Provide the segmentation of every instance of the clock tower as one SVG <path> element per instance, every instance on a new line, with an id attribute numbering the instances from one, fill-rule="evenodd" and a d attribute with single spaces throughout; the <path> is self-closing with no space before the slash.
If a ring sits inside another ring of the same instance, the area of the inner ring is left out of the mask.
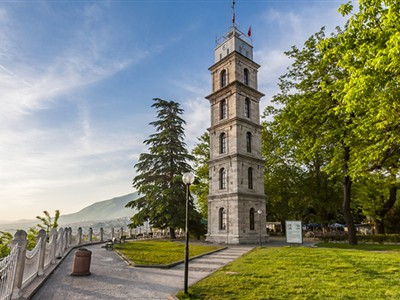
<path id="1" fill-rule="evenodd" d="M 209 68 L 212 79 L 212 93 L 205 98 L 209 100 L 211 111 L 211 126 L 208 130 L 210 135 L 209 185 L 208 206 L 208 226 L 207 241 L 219 243 L 235 244 L 258 243 L 267 239 L 266 228 L 264 182 L 264 161 L 261 154 L 261 132 L 259 102 L 264 95 L 258 90 L 257 73 L 260 65 L 253 61 L 253 50 L 252 41 L 249 36 L 243 33 L 236 27 L 234 21 L 228 32 L 216 41 L 215 56 L 215 63 Z"/>

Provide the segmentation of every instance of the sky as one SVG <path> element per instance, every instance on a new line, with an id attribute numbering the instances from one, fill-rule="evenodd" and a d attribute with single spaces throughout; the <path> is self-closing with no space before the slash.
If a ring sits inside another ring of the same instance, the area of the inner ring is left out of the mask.
<path id="1" fill-rule="evenodd" d="M 211 76 L 208 69 L 214 62 L 215 39 L 226 33 L 232 24 L 231 0 L 187 0 L 53 1 L 0 1 L 0 222 L 34 218 L 46 209 L 52 216 L 57 208 L 64 214 L 76 212 L 93 203 L 134 192 L 131 181 L 135 175 L 134 166 L 140 154 L 147 151 L 143 143 L 155 129 L 148 124 L 156 119 L 156 113 L 151 107 L 154 97 L 178 102 L 184 110 L 186 141 L 189 150 L 195 146 L 197 139 L 210 125 L 209 104 L 205 97 L 211 93 Z M 293 45 L 301 47 L 307 38 L 325 26 L 327 33 L 333 32 L 336 26 L 343 26 L 346 20 L 336 11 L 344 1 L 325 0 L 235 0 L 236 22 L 239 30 L 246 33 L 251 25 L 255 61 L 260 64 L 258 89 L 266 95 L 261 102 L 261 113 L 277 90 L 278 77 L 284 74 L 290 62 L 283 53 Z"/>

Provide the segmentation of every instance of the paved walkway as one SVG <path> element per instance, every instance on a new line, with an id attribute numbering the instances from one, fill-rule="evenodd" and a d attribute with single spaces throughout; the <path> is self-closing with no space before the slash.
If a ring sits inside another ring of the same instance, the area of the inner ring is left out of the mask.
<path id="1" fill-rule="evenodd" d="M 40 288 L 35 292 L 26 288 L 24 299 L 43 300 L 97 300 L 106 299 L 110 300 L 119 299 L 173 299 L 175 294 L 184 288 L 184 263 L 169 269 L 143 268 L 131 267 L 113 251 L 107 251 L 99 244 L 84 247 L 92 251 L 91 276 L 70 276 L 72 269 L 73 259 L 75 250 L 71 251 L 67 257 L 62 261 L 52 274 L 47 274 L 48 278 Z M 189 261 L 189 273 L 188 284 L 191 285 L 207 276 L 226 264 L 232 261 L 251 250 L 258 245 L 248 246 L 237 245 L 239 246 L 230 246 L 224 250 Z M 263 247 L 277 247 L 287 245 L 284 239 L 271 239 L 269 243 L 263 245 Z M 302 246 L 312 246 L 314 242 L 306 242 Z M 43 277 L 37 279 L 43 282 Z"/>
<path id="2" fill-rule="evenodd" d="M 29 299 L 40 300 L 70 300 L 77 299 L 82 300 L 91 299 L 95 300 L 106 299 L 172 299 L 174 294 L 183 289 L 184 281 L 184 265 L 180 264 L 170 269 L 142 268 L 130 267 L 115 252 L 106 250 L 98 245 L 84 247 L 92 251 L 91 276 L 69 276 L 72 270 L 73 258 L 75 250 L 70 253 L 66 258 L 34 295 Z M 233 246 L 221 251 L 193 260 L 189 262 L 189 276 L 188 281 L 190 285 L 207 276 L 219 268 L 251 250 L 253 246 Z"/>

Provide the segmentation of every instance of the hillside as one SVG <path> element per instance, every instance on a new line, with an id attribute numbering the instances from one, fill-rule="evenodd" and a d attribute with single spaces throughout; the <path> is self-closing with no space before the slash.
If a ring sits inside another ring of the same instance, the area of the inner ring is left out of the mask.
<path id="1" fill-rule="evenodd" d="M 138 198 L 138 193 L 136 192 L 130 194 L 98 202 L 86 207 L 79 211 L 75 213 L 60 216 L 59 223 L 60 225 L 81 222 L 116 219 L 126 217 L 130 217 L 136 212 L 129 208 L 125 208 L 125 205 L 132 200 Z"/>
<path id="2" fill-rule="evenodd" d="M 125 205 L 130 201 L 138 198 L 138 192 L 133 193 L 103 201 L 95 202 L 94 204 L 90 205 L 75 213 L 63 215 L 61 210 L 61 215 L 59 221 L 59 225 L 63 227 L 67 225 L 76 224 L 80 224 L 99 223 L 99 221 L 103 221 L 121 219 L 127 219 L 133 216 L 136 211 L 129 208 L 125 208 Z M 17 229 L 22 229 L 26 230 L 30 227 L 36 226 L 40 221 L 33 219 L 31 220 L 22 220 L 14 222 L 9 222 L 5 224 L 0 224 L 0 230 L 9 231 L 13 231 Z"/>

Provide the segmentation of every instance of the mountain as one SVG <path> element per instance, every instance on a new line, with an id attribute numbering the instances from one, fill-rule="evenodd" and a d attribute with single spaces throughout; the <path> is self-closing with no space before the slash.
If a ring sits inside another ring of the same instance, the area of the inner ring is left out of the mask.
<path id="1" fill-rule="evenodd" d="M 131 217 L 135 214 L 135 210 L 129 208 L 125 208 L 125 205 L 129 202 L 138 198 L 138 193 L 136 192 L 130 194 L 98 202 L 86 207 L 79 211 L 75 213 L 60 216 L 59 221 L 59 225 L 82 222 L 116 219 L 126 217 Z"/>
<path id="2" fill-rule="evenodd" d="M 64 227 L 71 224 L 83 224 L 98 223 L 101 221 L 107 221 L 119 219 L 128 219 L 134 215 L 137 211 L 129 208 L 125 208 L 125 205 L 129 202 L 138 198 L 139 196 L 137 192 L 103 201 L 95 202 L 94 204 L 90 205 L 75 213 L 62 215 L 62 211 L 58 222 L 61 227 Z M 10 222 L 0 225 L 0 230 L 11 231 L 18 229 L 22 229 L 26 230 L 30 227 L 36 226 L 41 221 L 37 220 L 22 220 L 14 222 Z"/>

